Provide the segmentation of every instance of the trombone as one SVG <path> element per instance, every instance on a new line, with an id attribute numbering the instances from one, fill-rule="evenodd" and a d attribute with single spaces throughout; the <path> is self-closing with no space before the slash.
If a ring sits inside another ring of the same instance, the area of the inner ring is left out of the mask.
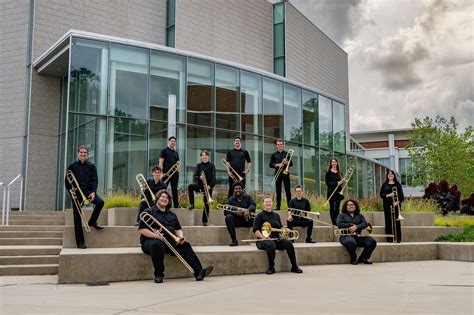
<path id="1" fill-rule="evenodd" d="M 148 191 L 151 197 L 153 205 L 156 203 L 156 198 L 153 192 L 149 186 L 143 174 L 142 175 L 141 173 L 136 175 L 136 179 L 139 185 L 141 191 L 141 195 L 144 197 L 140 200 L 146 202 L 149 208 L 152 206 L 149 201 L 145 193 L 147 191 Z"/>
<path id="2" fill-rule="evenodd" d="M 182 162 L 178 161 L 173 165 L 172 165 L 170 169 L 165 173 L 161 176 L 166 178 L 164 181 L 164 183 L 168 183 L 168 182 L 173 175 L 178 171 L 181 164 L 181 163 Z"/>
<path id="3" fill-rule="evenodd" d="M 320 214 L 319 212 L 315 212 L 307 211 L 299 209 L 293 208 L 289 208 L 287 211 L 293 216 L 309 219 L 326 225 L 333 226 L 335 226 L 333 224 L 329 223 L 319 220 Z"/>
<path id="4" fill-rule="evenodd" d="M 210 204 L 214 201 L 213 200 L 210 193 L 210 187 L 207 182 L 206 176 L 204 171 L 201 171 L 200 178 L 203 183 L 205 196 L 206 196 L 207 202 L 205 203 Z"/>
<path id="5" fill-rule="evenodd" d="M 354 165 L 350 165 L 343 178 L 343 182 L 341 186 L 341 191 L 338 193 L 343 196 L 344 194 L 344 190 L 346 187 L 346 185 L 349 181 L 353 174 L 355 170 L 355 166 Z M 336 192 L 339 186 L 339 184 L 338 184 L 333 192 L 324 204 L 324 205 L 328 205 L 327 204 L 332 197 Z"/>
<path id="6" fill-rule="evenodd" d="M 140 215 L 140 219 L 154 234 L 163 236 L 161 239 L 176 256 L 190 272 L 194 274 L 194 270 L 192 268 L 184 259 L 178 252 L 174 247 L 166 238 L 163 232 L 167 233 L 173 240 L 177 244 L 182 241 L 182 238 L 177 237 L 176 235 L 172 233 L 162 224 L 148 212 L 142 212 Z M 154 228 L 153 225 L 158 226 L 158 228 Z"/>
<path id="7" fill-rule="evenodd" d="M 404 220 L 404 218 L 401 214 L 399 200 L 398 196 L 398 192 L 397 187 L 393 187 L 392 190 L 393 195 L 392 200 L 393 200 L 394 208 L 397 209 L 398 207 L 398 216 L 396 220 L 399 221 Z"/>
<path id="8" fill-rule="evenodd" d="M 393 197 L 392 195 L 391 215 L 391 219 L 392 231 L 394 235 L 394 241 L 398 241 L 399 236 L 397 232 L 397 228 L 396 225 L 397 221 L 400 221 L 405 219 L 401 216 L 399 204 L 398 193 L 397 187 L 393 187 L 392 189 Z M 398 218 L 397 215 L 397 207 L 398 209 Z"/>
<path id="9" fill-rule="evenodd" d="M 229 162 L 225 159 L 222 159 L 221 162 L 229 175 L 230 179 L 231 177 L 234 182 L 241 182 L 243 185 L 243 182 L 244 178 L 239 175 L 232 167 Z M 242 187 L 243 192 L 246 194 L 248 194 L 246 190 Z"/>
<path id="10" fill-rule="evenodd" d="M 284 239 L 289 240 L 297 240 L 299 237 L 299 232 L 295 230 L 284 229 L 280 229 L 272 228 L 271 224 L 268 222 L 264 222 L 261 228 L 261 232 L 265 239 L 261 239 L 241 240 L 244 242 L 257 242 L 259 241 L 278 240 Z M 279 237 L 277 238 L 269 238 L 270 236 L 273 232 L 275 232 L 279 233 Z"/>
<path id="11" fill-rule="evenodd" d="M 287 175 L 289 172 L 290 163 L 294 153 L 294 151 L 293 149 L 289 149 L 284 160 L 281 162 L 279 167 L 276 173 L 275 174 L 273 179 L 271 183 L 271 186 L 274 186 L 277 180 L 281 173 Z M 284 164 L 283 161 L 287 161 L 287 164 Z"/>
<path id="12" fill-rule="evenodd" d="M 351 233 L 349 232 L 349 228 L 338 229 L 334 230 L 334 235 L 337 236 L 350 236 L 348 235 L 359 237 L 370 237 L 368 236 L 375 237 L 389 237 L 393 238 L 395 236 L 391 234 L 371 234 L 373 229 L 371 224 L 369 222 L 367 228 L 363 229 L 359 235 L 355 232 Z"/>
<path id="13" fill-rule="evenodd" d="M 91 203 L 91 200 L 85 197 L 75 176 L 71 170 L 66 171 L 66 179 L 71 186 L 71 188 L 69 191 L 71 198 L 74 203 L 77 210 L 80 216 L 82 224 L 86 232 L 91 232 L 90 228 L 84 212 L 82 209 L 83 206 Z M 82 201 L 79 201 L 76 192 L 78 192 Z"/>
<path id="14" fill-rule="evenodd" d="M 224 210 L 229 211 L 235 213 L 240 216 L 244 216 L 247 222 L 250 218 L 254 218 L 255 217 L 255 213 L 249 211 L 249 213 L 248 217 L 244 215 L 249 210 L 244 208 L 243 208 L 226 204 L 218 204 L 217 207 L 218 210 Z"/>

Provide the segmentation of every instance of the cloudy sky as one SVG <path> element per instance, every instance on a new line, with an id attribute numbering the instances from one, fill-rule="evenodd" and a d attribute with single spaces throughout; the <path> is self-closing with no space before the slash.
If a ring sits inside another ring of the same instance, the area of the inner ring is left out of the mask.
<path id="1" fill-rule="evenodd" d="M 415 117 L 434 116 L 438 114 L 448 117 L 452 115 L 457 119 L 462 128 L 474 124 L 474 0 L 289 0 L 303 13 L 347 52 L 349 57 L 349 74 L 351 131 L 359 131 L 408 127 Z"/>

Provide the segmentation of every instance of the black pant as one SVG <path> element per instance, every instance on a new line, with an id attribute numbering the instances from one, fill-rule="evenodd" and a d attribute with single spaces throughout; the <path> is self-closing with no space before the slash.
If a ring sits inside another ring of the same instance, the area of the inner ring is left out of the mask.
<path id="1" fill-rule="evenodd" d="M 401 222 L 402 221 L 395 220 L 398 218 L 399 214 L 398 207 L 395 207 L 395 216 L 394 220 L 395 224 L 395 232 L 392 226 L 392 217 L 391 206 L 389 205 L 384 205 L 384 209 L 385 227 L 386 234 L 392 234 L 396 237 L 394 238 L 387 238 L 387 242 L 392 242 L 394 241 L 400 243 L 402 239 Z"/>
<path id="2" fill-rule="evenodd" d="M 179 172 L 177 172 L 169 179 L 168 184 L 169 185 L 171 186 L 171 190 L 174 208 L 179 208 L 178 187 L 179 176 Z"/>
<path id="3" fill-rule="evenodd" d="M 291 241 L 284 239 L 279 240 L 274 240 L 262 241 L 256 242 L 256 245 L 259 250 L 266 250 L 269 264 L 269 268 L 274 268 L 274 262 L 276 251 L 276 249 L 281 250 L 286 250 L 291 263 L 292 267 L 297 267 L 296 254 L 293 245 Z"/>
<path id="4" fill-rule="evenodd" d="M 207 202 L 207 198 L 205 193 L 204 192 L 204 187 L 201 185 L 193 183 L 193 184 L 188 185 L 188 192 L 189 200 L 191 205 L 194 205 L 194 192 L 203 192 L 203 197 L 204 209 L 202 217 L 202 223 L 208 223 L 209 215 L 209 205 Z M 209 189 L 209 193 L 212 199 L 212 192 L 213 188 L 211 186 Z"/>
<path id="5" fill-rule="evenodd" d="M 230 198 L 233 194 L 233 187 L 232 187 L 235 182 L 231 177 L 228 177 L 229 183 L 228 198 Z M 243 174 L 238 174 L 244 179 L 241 182 L 244 188 L 245 188 L 245 175 Z"/>
<path id="6" fill-rule="evenodd" d="M 166 253 L 172 256 L 176 256 L 163 241 L 156 239 L 147 239 L 141 246 L 143 252 L 146 254 L 151 256 L 154 267 L 154 275 L 157 277 L 164 277 L 164 254 Z M 198 275 L 202 268 L 202 266 L 196 254 L 192 248 L 191 244 L 186 242 L 183 244 L 179 244 L 173 248 L 177 249 L 176 250 L 192 268 L 195 276 Z M 170 242 L 170 244 L 174 245 L 174 242 Z"/>
<path id="7" fill-rule="evenodd" d="M 235 228 L 238 227 L 252 227 L 253 225 L 253 218 L 249 218 L 248 222 L 243 216 L 240 216 L 232 214 L 226 214 L 225 217 L 225 222 L 230 236 L 232 241 L 236 241 L 236 235 Z"/>
<path id="8" fill-rule="evenodd" d="M 78 246 L 84 244 L 84 236 L 82 228 L 82 223 L 80 215 L 73 201 L 73 209 L 74 223 L 76 243 Z M 95 206 L 88 223 L 89 226 L 96 224 L 101 211 L 104 205 L 104 201 L 96 194 L 95 198 L 92 202 Z"/>
<path id="9" fill-rule="evenodd" d="M 292 230 L 293 230 L 293 227 L 307 227 L 307 240 L 310 240 L 311 238 L 313 227 L 313 220 L 293 216 L 293 221 L 288 221 L 287 219 L 287 227 Z"/>
<path id="10" fill-rule="evenodd" d="M 291 200 L 290 179 L 289 175 L 288 175 L 281 173 L 280 174 L 276 180 L 275 184 L 276 190 L 276 210 L 280 210 L 281 206 L 281 198 L 282 182 L 283 182 L 286 195 L 287 206 L 289 207 L 289 201 Z"/>
<path id="11" fill-rule="evenodd" d="M 331 220 L 333 225 L 336 225 L 336 221 L 338 216 L 340 212 L 340 206 L 341 198 L 338 196 L 334 196 L 329 200 L 330 210 L 330 214 Z M 337 193 L 338 192 L 334 193 L 337 194 Z"/>
<path id="12" fill-rule="evenodd" d="M 357 247 L 365 247 L 360 257 L 361 258 L 370 259 L 371 255 L 377 244 L 374 238 L 370 237 L 343 236 L 340 239 L 340 243 L 346 248 L 350 256 L 352 262 L 357 259 L 356 250 Z"/>
<path id="13" fill-rule="evenodd" d="M 138 210 L 136 222 L 139 223 L 140 221 L 140 214 L 145 210 L 149 208 L 149 207 L 146 201 L 141 201 L 140 204 L 140 206 Z"/>

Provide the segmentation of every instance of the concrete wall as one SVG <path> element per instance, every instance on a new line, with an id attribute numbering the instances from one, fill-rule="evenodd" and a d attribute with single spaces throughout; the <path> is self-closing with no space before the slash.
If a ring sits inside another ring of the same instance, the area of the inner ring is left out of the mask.
<path id="1" fill-rule="evenodd" d="M 0 182 L 9 182 L 19 174 L 22 170 L 22 161 L 24 126 L 25 81 L 26 75 L 27 49 L 29 0 L 2 0 L 0 4 L 0 121 Z M 19 203 L 19 182 L 16 185 L 12 186 L 13 190 L 11 194 L 11 207 L 18 207 Z M 3 202 L 3 196 L 0 192 L 0 203 Z"/>
<path id="2" fill-rule="evenodd" d="M 178 0 L 176 6 L 176 48 L 192 51 L 258 68 L 268 71 L 273 73 L 273 30 L 272 21 L 273 8 L 271 4 L 263 0 L 237 0 L 233 1 L 219 0 Z"/>
<path id="3" fill-rule="evenodd" d="M 33 61 L 37 58 L 70 29 L 94 32 L 165 45 L 166 0 L 97 1 L 87 0 L 51 0 L 49 1 L 35 1 L 35 14 L 33 50 Z M 31 103 L 30 107 L 31 113 L 27 178 L 27 191 L 26 210 L 53 210 L 55 205 L 57 158 L 60 93 L 60 79 L 55 77 L 40 76 L 34 71 L 32 80 Z"/>

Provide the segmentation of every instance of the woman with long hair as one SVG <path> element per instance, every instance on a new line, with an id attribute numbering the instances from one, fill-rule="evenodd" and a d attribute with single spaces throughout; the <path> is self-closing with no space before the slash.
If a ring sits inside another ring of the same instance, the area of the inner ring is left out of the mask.
<path id="1" fill-rule="evenodd" d="M 325 176 L 325 180 L 327 188 L 327 197 L 329 202 L 330 208 L 330 214 L 331 220 L 333 225 L 336 225 L 336 220 L 339 214 L 340 203 L 344 198 L 344 196 L 340 194 L 341 188 L 344 181 L 339 165 L 337 158 L 331 158 L 328 170 Z M 333 195 L 333 193 L 336 189 L 336 191 Z"/>
<path id="2" fill-rule="evenodd" d="M 383 205 L 385 221 L 385 226 L 386 234 L 390 234 L 394 235 L 394 238 L 389 237 L 386 241 L 390 242 L 396 241 L 394 242 L 400 243 L 402 237 L 400 220 L 397 220 L 399 217 L 401 209 L 401 204 L 404 200 L 404 196 L 402 186 L 397 180 L 396 173 L 392 170 L 387 171 L 385 181 L 382 185 L 380 191 L 380 196 L 383 201 Z M 398 201 L 394 201 L 395 193 L 395 189 L 396 187 L 396 192 Z M 392 222 L 394 223 L 395 227 L 392 226 Z"/>

